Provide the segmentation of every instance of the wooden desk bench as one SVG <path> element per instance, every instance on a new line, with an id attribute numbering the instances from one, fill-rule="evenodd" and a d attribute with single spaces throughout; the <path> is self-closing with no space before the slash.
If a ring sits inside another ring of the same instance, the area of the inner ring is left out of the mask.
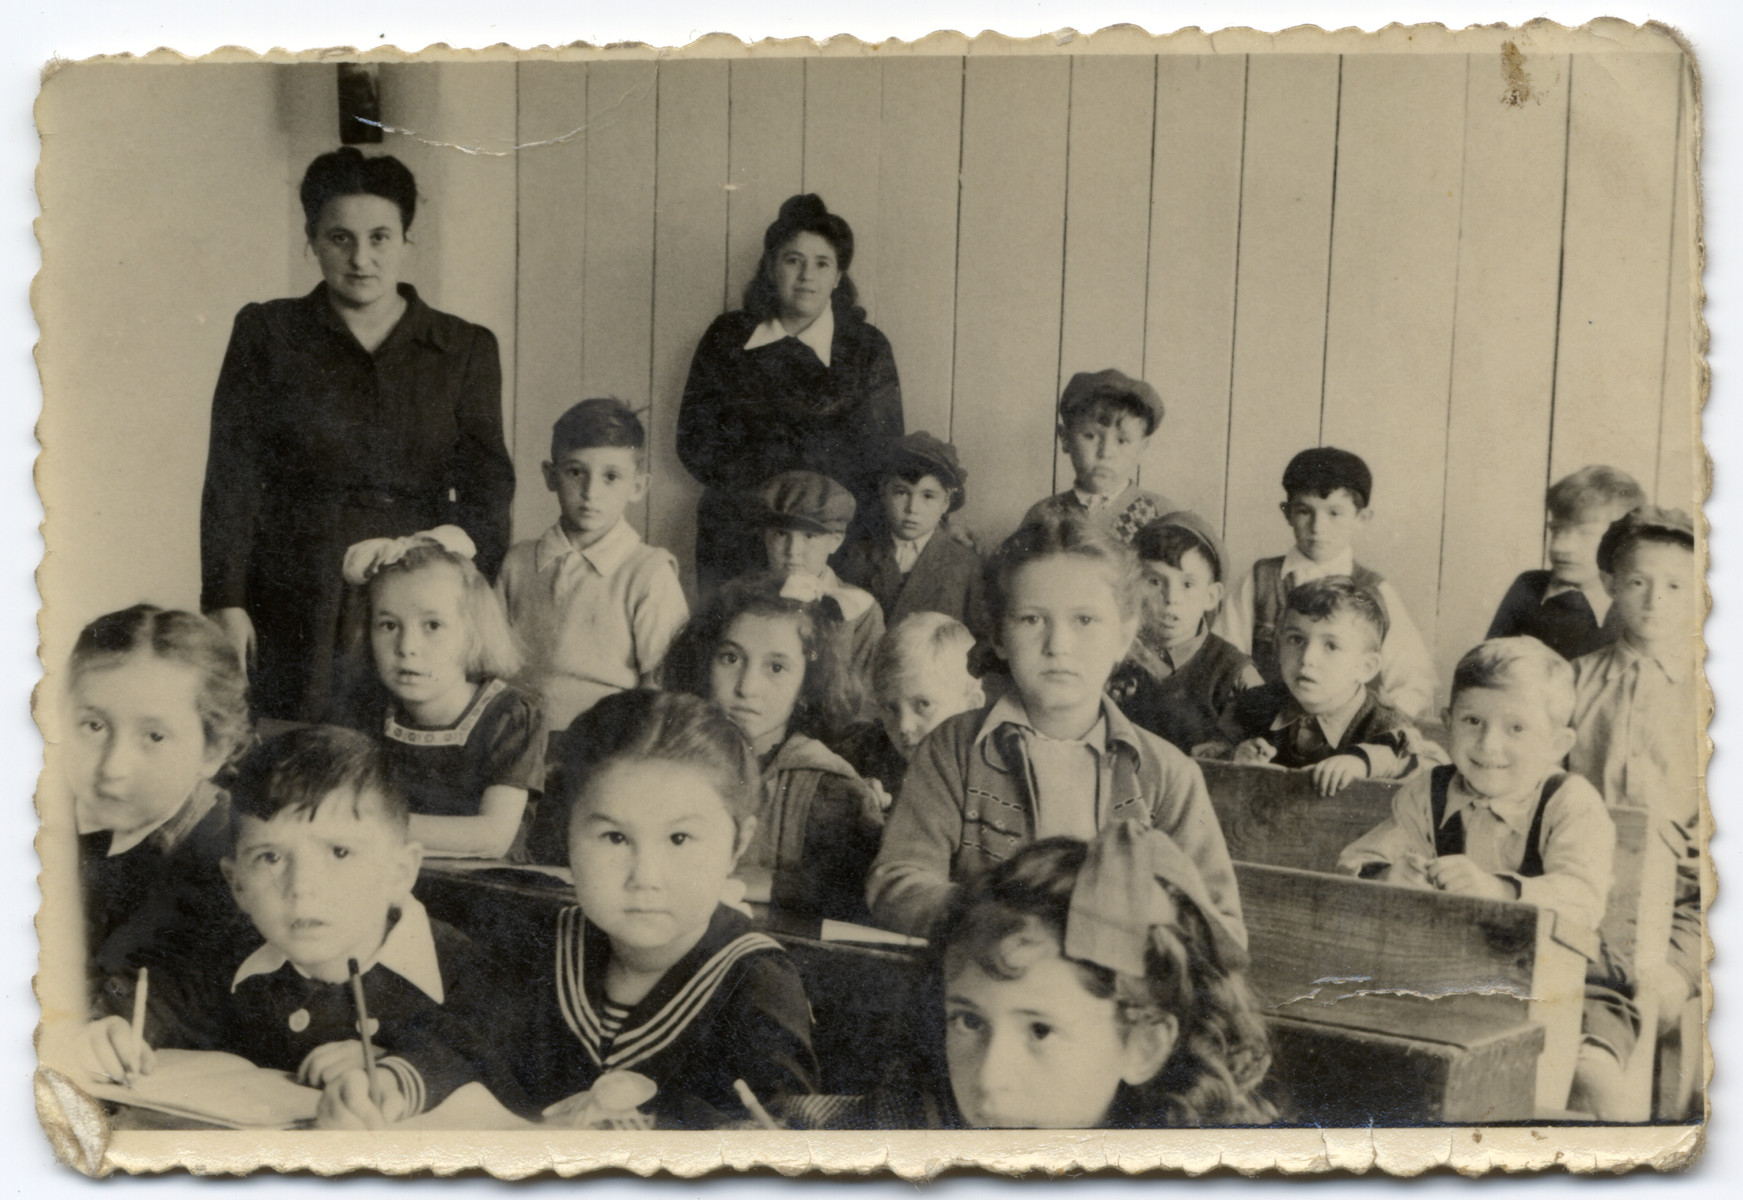
<path id="1" fill-rule="evenodd" d="M 1304 1124 L 1349 1126 L 1528 1119 L 1533 1106 L 1533 1068 L 1544 1031 L 1526 1019 L 1509 1023 L 1459 1014 L 1431 1018 L 1409 1010 L 1439 1003 L 1395 995 L 1290 1004 L 1269 1015 L 1276 1078 L 1292 1099 L 1292 1118 Z M 894 1048 L 922 1035 L 926 1022 L 942 1020 L 921 951 L 822 940 L 816 921 L 771 912 L 762 923 L 789 950 L 805 982 L 816 1020 L 814 1040 L 828 1092 L 860 1092 L 873 1085 Z M 563 882 L 511 869 L 480 869 L 438 862 L 427 864 L 416 891 L 432 914 L 499 948 L 524 943 L 528 932 L 572 900 Z M 1334 879 L 1332 883 L 1368 888 L 1379 886 Z M 1275 999 L 1279 983 L 1266 984 Z"/>

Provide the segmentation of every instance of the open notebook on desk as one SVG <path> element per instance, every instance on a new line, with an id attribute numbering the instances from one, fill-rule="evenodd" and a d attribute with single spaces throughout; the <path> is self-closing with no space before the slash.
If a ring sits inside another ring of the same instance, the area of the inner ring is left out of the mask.
<path id="1" fill-rule="evenodd" d="M 288 1073 L 257 1067 L 239 1056 L 213 1051 L 161 1049 L 156 1052 L 156 1067 L 150 1074 L 137 1076 L 131 1086 L 104 1081 L 87 1084 L 86 1091 L 100 1099 L 217 1126 L 239 1129 L 286 1129 L 310 1124 L 315 1117 L 320 1091 L 296 1083 Z"/>

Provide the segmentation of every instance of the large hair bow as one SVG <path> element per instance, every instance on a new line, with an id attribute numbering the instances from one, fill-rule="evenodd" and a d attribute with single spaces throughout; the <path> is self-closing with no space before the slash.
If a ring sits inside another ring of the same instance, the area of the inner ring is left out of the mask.
<path id="1" fill-rule="evenodd" d="M 1152 944 L 1167 957 L 1178 957 L 1182 950 L 1172 928 L 1177 924 L 1176 894 L 1198 909 L 1210 931 L 1213 951 L 1224 970 L 1241 969 L 1247 962 L 1245 931 L 1222 914 L 1210 897 L 1197 866 L 1171 837 L 1137 820 L 1126 819 L 1107 826 L 1091 844 L 1069 903 L 1063 947 L 1066 957 L 1097 964 L 1123 974 L 1146 975 L 1145 956 Z"/>
<path id="2" fill-rule="evenodd" d="M 468 561 L 475 557 L 476 547 L 469 535 L 458 526 L 447 524 L 399 538 L 374 538 L 355 543 L 348 548 L 343 559 L 342 572 L 346 582 L 354 586 L 365 586 L 382 568 L 400 561 L 412 550 L 421 546 L 434 545 Z"/>

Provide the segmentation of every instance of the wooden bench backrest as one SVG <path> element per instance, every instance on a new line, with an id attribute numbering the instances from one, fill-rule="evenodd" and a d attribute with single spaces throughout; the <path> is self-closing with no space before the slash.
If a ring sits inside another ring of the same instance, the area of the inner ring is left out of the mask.
<path id="1" fill-rule="evenodd" d="M 1332 797 L 1319 797 L 1307 772 L 1274 767 L 1208 761 L 1199 763 L 1232 859 L 1311 871 L 1335 872 L 1340 851 L 1390 815 L 1393 798 L 1401 785 L 1394 781 L 1357 781 Z"/>
<path id="2" fill-rule="evenodd" d="M 1253 958 L 1248 979 L 1268 1008 L 1309 1005 L 1335 1008 L 1336 997 L 1377 992 L 1422 996 L 1447 1009 L 1487 1012 L 1522 1019 L 1533 991 L 1543 914 L 1535 906 L 1465 897 L 1283 867 L 1237 862 L 1235 866 Z"/>

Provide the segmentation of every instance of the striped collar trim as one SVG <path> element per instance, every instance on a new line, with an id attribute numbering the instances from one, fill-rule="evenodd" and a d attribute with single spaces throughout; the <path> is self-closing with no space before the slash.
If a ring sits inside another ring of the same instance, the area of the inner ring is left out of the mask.
<path id="1" fill-rule="evenodd" d="M 751 953 L 780 949 L 779 943 L 765 934 L 750 932 L 739 935 L 714 952 L 659 1010 L 638 1024 L 630 1024 L 628 1017 L 614 1035 L 606 1033 L 606 1024 L 587 996 L 585 977 L 585 919 L 579 906 L 568 907 L 560 913 L 556 957 L 556 981 L 561 1014 L 595 1066 L 603 1070 L 628 1069 L 655 1056 L 680 1037 L 705 1009 L 737 962 Z"/>

